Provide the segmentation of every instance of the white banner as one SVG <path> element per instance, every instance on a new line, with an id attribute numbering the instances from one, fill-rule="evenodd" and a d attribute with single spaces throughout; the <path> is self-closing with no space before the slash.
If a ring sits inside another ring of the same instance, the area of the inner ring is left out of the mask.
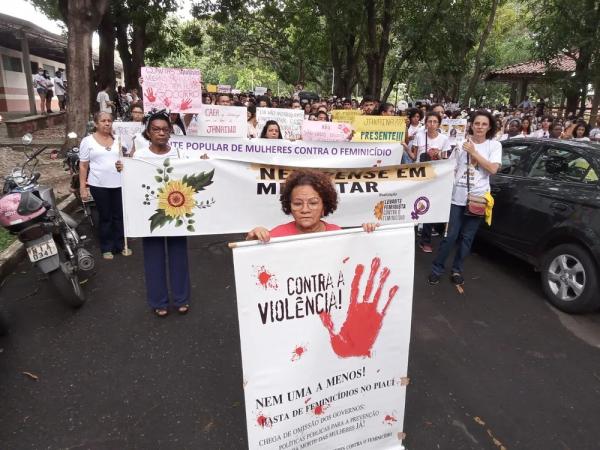
<path id="1" fill-rule="evenodd" d="M 286 139 L 298 140 L 302 138 L 302 125 L 304 118 L 304 110 L 298 110 L 279 108 L 257 108 L 257 113 L 256 117 L 258 122 L 257 127 L 259 134 L 262 132 L 264 126 L 268 120 L 275 120 L 279 125 L 283 138 Z"/>
<path id="2" fill-rule="evenodd" d="M 280 186 L 294 168 L 227 160 L 175 159 L 151 159 L 147 160 L 124 158 L 123 182 L 123 199 L 126 235 L 131 237 L 152 236 L 170 236 L 245 232 L 259 225 L 269 228 L 292 221 L 291 217 L 283 214 L 279 200 Z M 344 227 L 359 226 L 365 222 L 396 223 L 442 223 L 448 220 L 455 162 L 448 160 L 436 162 L 379 168 L 353 169 L 320 169 L 330 175 L 336 186 L 340 199 L 337 210 L 324 220 Z"/>
<path id="3" fill-rule="evenodd" d="M 303 239 L 277 238 L 267 245 L 242 246 L 233 250 L 244 382 L 244 389 L 249 448 L 271 450 L 402 449 L 403 429 L 412 307 L 414 263 L 414 232 L 412 227 L 377 230 L 370 234 L 351 230 L 310 235 Z"/>
<path id="4" fill-rule="evenodd" d="M 115 137 L 119 136 L 121 140 L 121 144 L 131 151 L 133 142 L 133 137 L 138 133 L 143 131 L 144 125 L 140 122 L 113 122 L 112 129 L 113 133 Z"/>
<path id="5" fill-rule="evenodd" d="M 387 166 L 400 164 L 403 150 L 401 144 L 389 143 L 376 144 L 341 142 L 317 142 L 259 139 L 238 139 L 171 135 L 170 145 L 178 150 L 181 154 L 188 154 L 192 158 L 198 157 L 193 153 L 206 154 L 212 158 L 242 160 L 242 161 L 259 162 L 277 165 L 291 165 L 305 167 L 336 167 L 340 168 L 351 167 Z"/>
<path id="6" fill-rule="evenodd" d="M 243 107 L 231 106 L 209 105 L 203 105 L 200 112 L 197 117 L 198 127 L 197 133 L 199 136 L 214 137 L 246 138 L 248 130 L 247 119 L 247 109 Z"/>

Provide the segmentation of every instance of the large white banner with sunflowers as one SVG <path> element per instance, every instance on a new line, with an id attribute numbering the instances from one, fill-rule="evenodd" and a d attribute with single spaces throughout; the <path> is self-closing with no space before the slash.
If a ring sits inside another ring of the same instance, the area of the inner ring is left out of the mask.
<path id="1" fill-rule="evenodd" d="M 229 160 L 169 159 L 124 159 L 123 173 L 123 200 L 126 235 L 131 237 L 215 234 L 245 232 L 259 225 L 269 228 L 294 220 L 282 212 L 279 196 L 281 184 L 294 168 Z M 329 173 L 339 192 L 338 209 L 324 220 L 343 227 L 355 227 L 367 222 L 392 223 L 442 223 L 448 220 L 454 171 L 454 161 L 438 161 L 430 163 L 356 169 L 317 169 Z"/>

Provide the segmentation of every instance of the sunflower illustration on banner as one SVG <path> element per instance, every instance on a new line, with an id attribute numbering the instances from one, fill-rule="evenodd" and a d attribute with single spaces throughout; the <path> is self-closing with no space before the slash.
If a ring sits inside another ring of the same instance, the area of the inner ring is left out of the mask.
<path id="1" fill-rule="evenodd" d="M 195 198 L 195 195 L 213 183 L 214 169 L 208 172 L 201 172 L 197 174 L 185 175 L 180 179 L 171 178 L 173 170 L 169 157 L 163 161 L 162 167 L 156 169 L 157 174 L 154 179 L 157 184 L 142 184 L 142 188 L 146 190 L 143 205 L 150 205 L 156 201 L 157 209 L 149 218 L 151 232 L 166 225 L 175 222 L 175 227 L 186 226 L 188 231 L 195 232 L 194 219 L 195 209 L 203 209 L 211 207 L 215 202 L 213 198 L 199 201 Z"/>

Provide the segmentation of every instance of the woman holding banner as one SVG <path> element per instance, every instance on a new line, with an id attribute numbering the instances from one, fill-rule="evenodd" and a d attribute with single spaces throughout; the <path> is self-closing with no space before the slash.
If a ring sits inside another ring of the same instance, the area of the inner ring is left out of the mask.
<path id="1" fill-rule="evenodd" d="M 121 185 L 121 175 L 114 167 L 120 156 L 119 140 L 114 138 L 112 131 L 112 125 L 113 121 L 111 113 L 99 112 L 94 115 L 94 122 L 96 130 L 93 134 L 85 137 L 81 142 L 79 151 L 80 169 L 79 174 L 81 199 L 89 199 L 88 184 L 99 214 L 99 222 L 98 229 L 101 253 L 104 259 L 112 261 L 114 253 L 121 253 L 127 256 L 131 251 L 124 251 L 124 240 Z"/>
<path id="2" fill-rule="evenodd" d="M 260 226 L 255 228 L 248 233 L 246 240 L 258 239 L 263 242 L 269 242 L 271 237 L 280 237 L 308 233 L 341 230 L 339 226 L 325 222 L 322 219 L 336 210 L 338 203 L 338 195 L 330 176 L 324 173 L 309 169 L 298 169 L 291 173 L 287 178 L 281 190 L 280 199 L 283 212 L 287 215 L 292 215 L 293 221 L 276 227 L 269 231 L 265 228 Z M 362 228 L 369 233 L 377 228 L 378 224 L 372 223 L 365 223 Z"/>
<path id="3" fill-rule="evenodd" d="M 168 316 L 169 292 L 167 281 L 167 270 L 170 283 L 172 300 L 178 313 L 185 314 L 190 310 L 190 279 L 188 263 L 187 240 L 185 236 L 168 237 L 143 237 L 145 279 L 147 300 L 155 315 L 162 318 Z M 159 111 L 149 114 L 143 135 L 151 143 L 147 148 L 137 149 L 134 157 L 149 160 L 153 160 L 179 157 L 177 150 L 170 147 L 168 143 L 171 135 L 172 126 L 168 112 Z M 119 160 L 115 165 L 119 173 L 124 167 Z M 166 200 L 170 204 L 169 195 Z M 177 192 L 172 193 L 177 194 L 182 195 Z"/>
<path id="4" fill-rule="evenodd" d="M 474 238 L 483 216 L 474 214 L 468 207 L 471 200 L 476 200 L 473 196 L 488 198 L 490 190 L 489 177 L 497 172 L 501 165 L 502 159 L 502 145 L 494 139 L 496 131 L 496 124 L 490 112 L 483 110 L 479 110 L 474 114 L 469 131 L 470 137 L 457 152 L 457 167 L 455 171 L 455 180 L 452 193 L 450 214 L 446 235 L 440 245 L 437 256 L 434 260 L 428 280 L 430 284 L 437 284 L 445 270 L 445 263 L 453 247 L 457 246 L 451 272 L 451 280 L 455 285 L 459 286 L 464 284 L 463 272 L 465 259 L 469 254 Z"/>

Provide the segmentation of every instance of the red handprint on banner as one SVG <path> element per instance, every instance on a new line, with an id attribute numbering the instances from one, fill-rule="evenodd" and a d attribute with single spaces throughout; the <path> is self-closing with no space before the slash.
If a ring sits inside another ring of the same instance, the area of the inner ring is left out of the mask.
<path id="1" fill-rule="evenodd" d="M 165 107 L 169 108 L 171 104 L 171 100 L 167 97 L 166 96 L 163 100 L 163 105 L 164 103 Z"/>
<path id="2" fill-rule="evenodd" d="M 148 101 L 152 103 L 156 101 L 156 97 L 154 92 L 152 88 L 148 88 L 144 94 L 148 100 Z"/>
<path id="3" fill-rule="evenodd" d="M 181 112 L 182 111 L 190 108 L 192 103 L 192 99 L 188 99 L 190 98 L 182 100 L 180 107 Z"/>
<path id="4" fill-rule="evenodd" d="M 369 301 L 373 288 L 375 276 L 379 270 L 381 263 L 380 258 L 376 257 L 372 260 L 370 274 L 366 285 L 364 294 L 361 302 L 358 301 L 358 293 L 360 281 L 365 267 L 360 263 L 355 267 L 355 274 L 351 285 L 350 298 L 350 303 L 346 319 L 337 335 L 334 331 L 334 328 L 330 313 L 324 312 L 320 314 L 321 321 L 328 330 L 333 351 L 339 356 L 343 358 L 355 356 L 371 356 L 371 350 L 380 331 L 386 312 L 398 289 L 396 285 L 390 288 L 387 301 L 382 311 L 378 312 L 377 307 L 382 293 L 383 287 L 390 273 L 390 269 L 384 266 L 379 277 L 379 285 L 371 301 Z"/>

